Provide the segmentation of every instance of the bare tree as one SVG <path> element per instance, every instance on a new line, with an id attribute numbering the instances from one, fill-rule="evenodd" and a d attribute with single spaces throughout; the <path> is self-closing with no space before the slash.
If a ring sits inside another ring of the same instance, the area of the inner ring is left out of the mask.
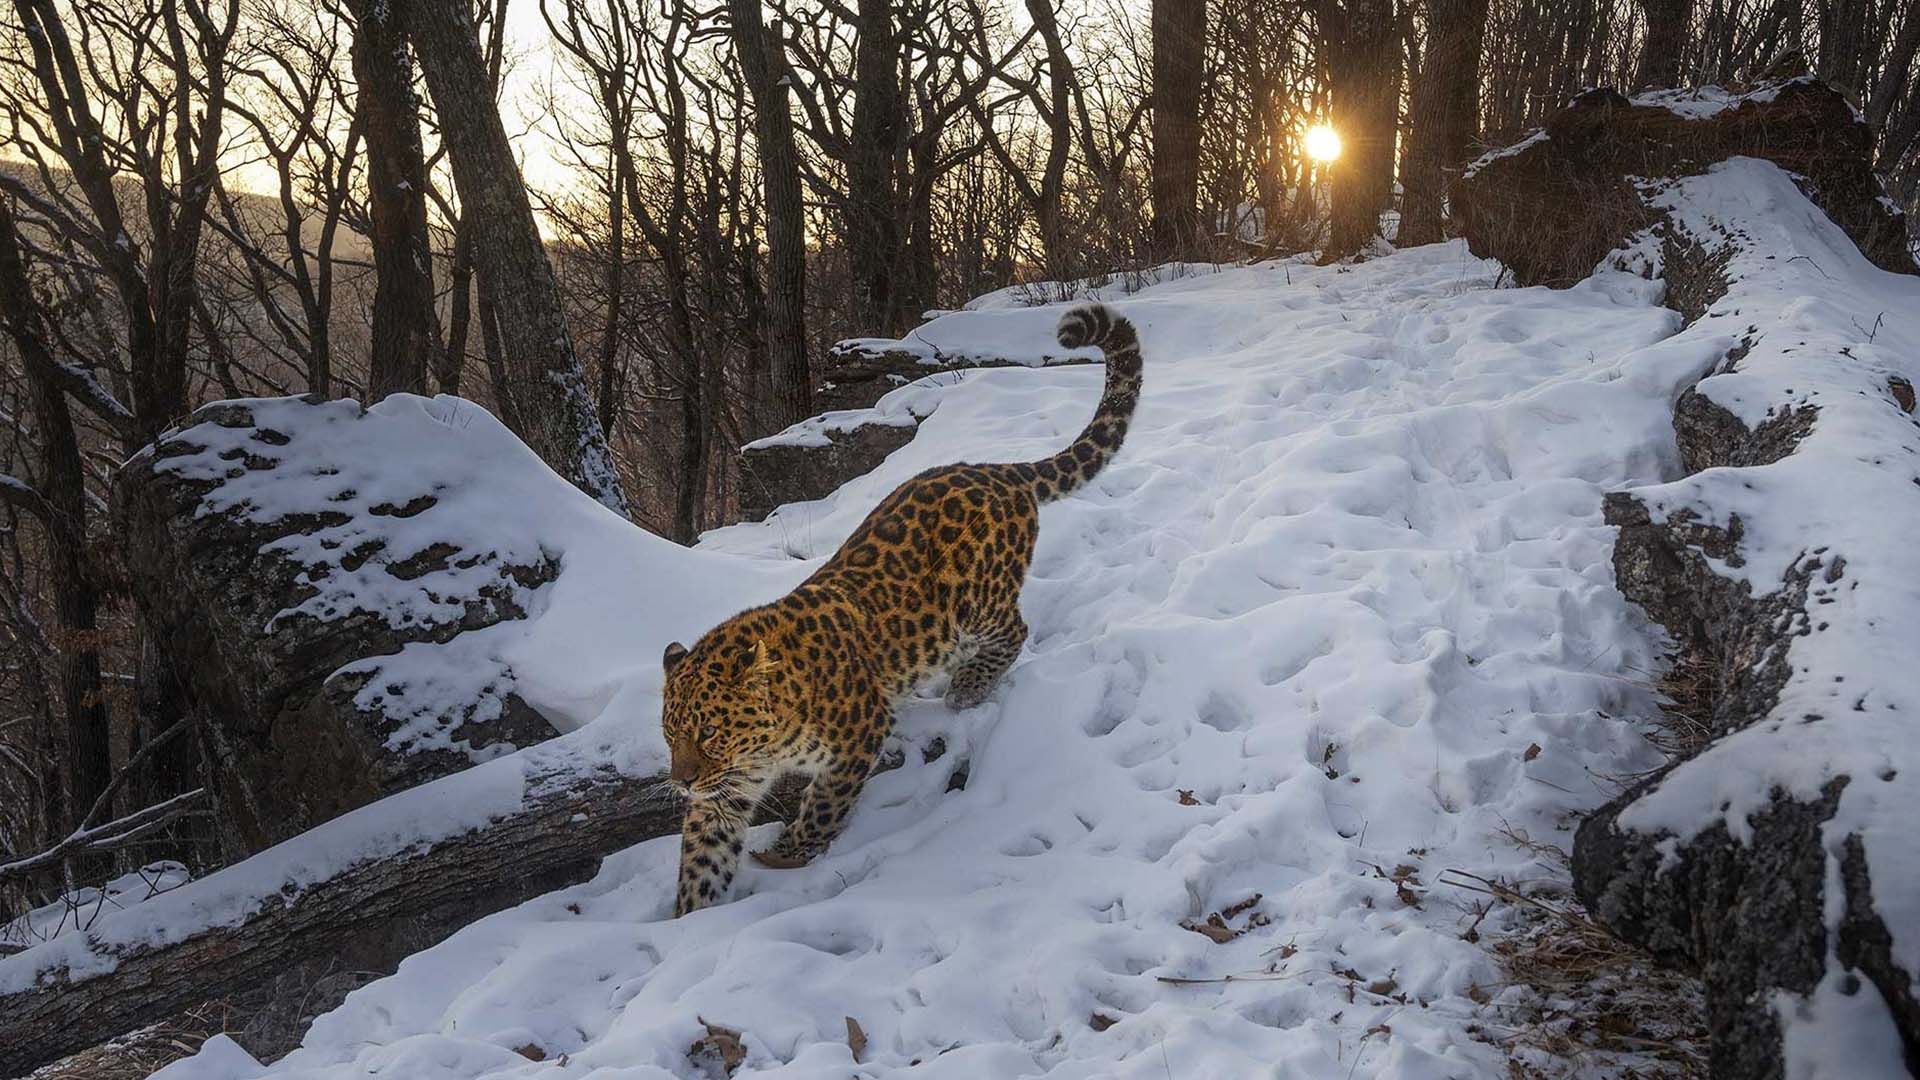
<path id="1" fill-rule="evenodd" d="M 1401 38 L 1392 0 L 1323 0 L 1320 10 L 1320 28 L 1329 57 L 1328 68 L 1332 92 L 1332 122 L 1343 142 L 1341 156 L 1333 163 L 1330 238 L 1324 257 L 1338 258 L 1356 254 L 1379 233 L 1379 219 L 1390 198 L 1394 163 L 1401 65 Z"/>
<path id="2" fill-rule="evenodd" d="M 560 293 L 491 86 L 471 8 L 464 0 L 407 0 L 397 6 L 431 94 L 471 235 L 475 262 L 484 289 L 490 285 L 505 361 L 507 416 L 530 446 L 567 479 L 619 514 L 627 514 L 626 500 L 567 325 Z"/>
<path id="3" fill-rule="evenodd" d="M 152 0 L 132 5 L 13 0 L 9 38 L 25 45 L 0 62 L 0 117 L 27 163 L 28 174 L 0 173 L 0 191 L 31 213 L 38 232 L 48 238 L 44 261 L 57 266 L 84 317 L 71 332 L 58 321 L 40 320 L 49 347 L 28 365 L 35 413 L 45 426 L 40 451 L 60 539 L 49 547 L 47 571 L 54 588 L 66 739 L 62 760 L 68 810 L 89 807 L 106 787 L 113 749 L 113 729 L 99 677 L 99 592 L 87 565 L 85 517 L 73 512 L 74 457 L 59 446 L 75 436 L 67 400 L 79 403 L 104 435 L 128 454 L 184 414 L 189 404 L 189 360 L 199 310 L 196 279 L 210 200 L 218 189 L 228 97 L 229 49 L 239 22 L 238 0 L 216 6 L 196 0 Z M 97 279 L 105 280 L 119 309 L 119 329 L 110 329 Z M 29 248 L 11 213 L 8 234 L 20 251 Z M 19 312 L 29 294 L 15 291 L 10 307 Z M 122 203 L 145 211 L 131 221 Z"/>
<path id="4" fill-rule="evenodd" d="M 272 201 L 237 198 L 222 176 L 215 193 L 216 213 L 208 221 L 221 241 L 203 265 L 196 298 L 203 334 L 224 390 L 233 397 L 241 392 L 232 357 L 236 337 L 304 373 L 308 391 L 330 397 L 334 393 L 335 361 L 332 333 L 337 260 L 336 247 L 360 155 L 362 126 L 350 121 L 350 93 L 341 75 L 343 28 L 337 14 L 320 8 L 295 5 L 246 8 L 248 30 L 239 48 L 227 108 L 244 123 L 251 144 L 271 167 L 275 186 Z"/>
<path id="5" fill-rule="evenodd" d="M 1441 211 L 1449 174 L 1467 162 L 1478 127 L 1481 48 L 1487 16 L 1487 0 L 1433 0 L 1428 11 L 1426 56 L 1412 91 L 1409 134 L 1402 170 L 1403 199 L 1401 220 L 1396 242 L 1403 247 L 1442 240 Z"/>
<path id="6" fill-rule="evenodd" d="M 29 157 L 41 181 L 37 193 L 15 177 L 0 176 L 0 183 L 94 259 L 117 291 L 123 316 L 134 436 L 144 443 L 186 412 L 195 269 L 209 202 L 217 186 L 227 99 L 227 50 L 238 22 L 238 0 L 214 7 L 196 0 L 151 0 L 131 10 L 84 4 L 67 8 L 89 37 L 117 39 L 124 46 L 108 60 L 138 67 L 118 71 L 78 52 L 60 7 L 51 0 L 12 0 L 29 53 L 12 66 L 29 77 L 11 85 L 3 108 L 17 132 L 13 145 Z M 123 214 L 117 182 L 126 171 L 141 179 L 147 227 L 132 228 Z"/>
<path id="7" fill-rule="evenodd" d="M 1185 258 L 1192 254 L 1201 232 L 1197 211 L 1200 129 L 1200 94 L 1206 71 L 1206 0 L 1152 0 L 1152 171 L 1153 245 L 1161 257 Z"/>
<path id="8" fill-rule="evenodd" d="M 1639 0 L 1647 24 L 1634 82 L 1635 88 L 1672 87 L 1679 83 L 1688 43 L 1688 30 L 1692 9 L 1691 0 Z"/>
<path id="9" fill-rule="evenodd" d="M 432 254 L 427 219 L 429 177 L 421 130 L 420 106 L 413 89 L 414 72 L 405 37 L 394 16 L 394 5 L 380 0 L 357 0 L 352 4 L 354 17 L 352 60 L 356 89 L 356 125 L 366 138 L 368 215 L 376 281 L 373 303 L 367 401 L 377 400 L 397 391 L 423 392 L 429 370 L 440 371 L 441 338 L 436 312 Z"/>
<path id="10" fill-rule="evenodd" d="M 764 188 L 767 276 L 765 290 L 766 346 L 774 390 L 773 414 L 782 426 L 805 418 L 812 413 L 812 390 L 805 329 L 806 266 L 805 209 L 802 202 L 800 165 L 788 100 L 789 77 L 779 34 L 764 25 L 758 0 L 728 0 L 730 34 L 737 63 L 753 107 L 757 156 Z"/>
<path id="11" fill-rule="evenodd" d="M 23 361 L 40 451 L 37 476 L 31 484 L 14 476 L 0 476 L 0 501 L 33 517 L 46 533 L 47 564 L 59 632 L 58 666 L 62 711 L 66 721 L 65 790 L 56 806 L 90 806 L 108 789 L 110 720 L 102 685 L 99 647 L 94 640 L 102 595 L 88 557 L 88 505 L 79 438 L 64 387 L 68 379 L 54 353 L 49 323 L 31 284 L 11 200 L 0 195 L 0 322 Z"/>
<path id="12" fill-rule="evenodd" d="M 894 20 L 894 0 L 856 0 L 855 88 L 852 121 L 849 131 L 846 210 L 848 225 L 847 248 L 851 272 L 855 322 L 865 333 L 897 333 L 904 329 L 895 284 L 903 262 L 899 196 L 895 184 L 895 163 L 909 126 L 899 75 L 902 52 Z"/>

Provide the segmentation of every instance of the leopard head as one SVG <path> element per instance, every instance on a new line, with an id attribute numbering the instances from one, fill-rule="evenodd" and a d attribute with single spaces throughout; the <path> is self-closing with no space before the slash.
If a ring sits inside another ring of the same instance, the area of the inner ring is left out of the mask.
<path id="1" fill-rule="evenodd" d="M 754 778 L 771 763 L 785 727 L 774 701 L 772 685 L 779 666 L 762 641 L 747 647 L 704 639 L 691 650 L 677 642 L 667 645 L 662 662 L 666 678 L 663 698 L 662 729 L 671 754 L 670 780 L 685 794 L 712 795 L 730 781 Z"/>

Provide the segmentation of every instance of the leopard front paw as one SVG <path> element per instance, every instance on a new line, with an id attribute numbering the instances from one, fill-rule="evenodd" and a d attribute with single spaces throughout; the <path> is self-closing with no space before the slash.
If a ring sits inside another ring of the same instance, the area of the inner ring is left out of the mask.
<path id="1" fill-rule="evenodd" d="M 990 695 L 991 687 L 981 688 L 973 688 L 953 687 L 947 692 L 944 699 L 948 708 L 955 711 L 964 711 L 982 704 Z"/>
<path id="2" fill-rule="evenodd" d="M 751 852 L 751 857 L 761 865 L 775 869 L 792 869 L 807 865 L 818 852 L 792 841 L 792 833 L 789 832 L 768 849 Z"/>

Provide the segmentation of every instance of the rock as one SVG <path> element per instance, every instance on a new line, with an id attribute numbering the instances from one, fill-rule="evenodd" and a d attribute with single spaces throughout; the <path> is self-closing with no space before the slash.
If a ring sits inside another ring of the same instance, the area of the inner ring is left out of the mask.
<path id="1" fill-rule="evenodd" d="M 511 672 L 489 669 L 482 653 L 461 660 L 471 685 L 435 688 L 389 667 L 405 647 L 462 649 L 471 632 L 523 617 L 530 598 L 558 575 L 558 563 L 539 552 L 490 551 L 453 526 L 442 506 L 459 494 L 430 469 L 346 460 L 352 427 L 368 415 L 353 402 L 283 399 L 267 402 L 220 402 L 205 407 L 126 464 L 113 487 L 111 511 L 135 599 L 174 671 L 186 673 L 186 695 L 197 714 L 224 844 L 230 857 L 252 853 L 384 795 L 553 736 L 556 729 L 512 692 Z M 378 498 L 352 490 L 361 481 L 380 486 Z"/>
<path id="2" fill-rule="evenodd" d="M 891 453 L 911 441 L 917 426 L 867 423 L 841 431 L 823 432 L 825 444 L 792 442 L 751 445 L 741 452 L 742 484 L 739 507 L 742 520 L 762 521 L 779 505 L 825 498 L 848 480 L 874 470 Z"/>
<path id="3" fill-rule="evenodd" d="M 916 342 L 912 348 L 875 338 L 840 343 L 829 353 L 825 375 L 815 391 L 815 402 L 826 411 L 777 435 L 748 444 L 741 452 L 742 483 L 738 509 L 743 520 L 760 521 L 782 504 L 823 499 L 849 480 L 871 471 L 896 450 L 910 442 L 919 422 L 934 406 L 941 376 L 979 368 L 1052 366 L 1095 362 L 1088 357 L 1045 355 L 1035 361 L 949 356 Z M 879 408 L 882 400 L 903 391 L 890 402 L 891 408 Z M 934 392 L 916 395 L 912 388 L 922 387 Z"/>
<path id="4" fill-rule="evenodd" d="M 1586 277 L 1603 258 L 1659 218 L 1641 181 L 1697 174 L 1733 155 L 1768 159 L 1797 176 L 1805 193 L 1845 231 L 1873 263 L 1892 272 L 1917 273 L 1903 216 L 1886 197 L 1871 164 L 1872 132 L 1838 91 L 1805 76 L 1734 97 L 1714 88 L 1685 92 L 1664 92 L 1630 99 L 1607 88 L 1583 92 L 1547 119 L 1544 128 L 1515 146 L 1486 154 L 1468 168 L 1451 191 L 1452 205 L 1473 253 L 1505 262 L 1521 285 L 1569 286 Z"/>
<path id="5" fill-rule="evenodd" d="M 1672 765 L 1628 788 L 1582 823 L 1576 837 L 1572 864 L 1576 891 L 1599 923 L 1669 965 L 1700 972 L 1705 983 L 1713 1076 L 1731 1078 L 1783 1077 L 1781 1035 L 1770 996 L 1776 989 L 1811 996 L 1827 969 L 1824 883 L 1828 861 L 1822 826 L 1833 816 L 1848 778 L 1832 781 L 1819 801 L 1796 800 L 1777 791 L 1769 808 L 1747 820 L 1748 837 L 1737 842 L 1722 823 L 1678 846 L 1669 834 L 1620 827 L 1619 818 L 1668 779 Z M 1722 530 L 1680 512 L 1657 524 L 1632 494 L 1611 493 L 1605 503 L 1606 521 L 1621 528 L 1614 559 L 1618 587 L 1672 633 L 1681 648 L 1715 658 L 1717 684 L 1708 692 L 1710 736 L 1716 738 L 1757 724 L 1771 713 L 1789 676 L 1788 641 L 1807 632 L 1810 585 L 1839 581 L 1845 565 L 1838 557 L 1797 563 L 1783 589 L 1755 598 L 1744 583 L 1715 571 L 1714 560 L 1738 567 L 1743 528 L 1737 516 Z M 1887 978 L 1873 980 L 1890 1002 L 1917 1020 L 1908 979 L 1888 955 L 1886 930 L 1867 893 L 1864 857 L 1846 871 L 1864 884 L 1847 890 L 1847 925 L 1858 927 L 1853 939 L 1871 943 L 1846 965 L 1883 971 Z M 1692 445 L 1714 447 L 1718 458 L 1764 464 L 1767 454 L 1791 452 L 1776 428 L 1727 443 L 1695 430 Z M 1676 414 L 1676 429 L 1697 426 L 1685 412 Z M 1712 416 L 1710 422 L 1724 433 L 1729 417 Z M 1784 419 L 1783 427 L 1811 420 Z"/>
<path id="6" fill-rule="evenodd" d="M 1690 716 L 1706 730 L 1665 767 L 1633 784 L 1582 822 L 1574 841 L 1575 891 L 1599 924 L 1668 965 L 1700 973 L 1707 996 L 1711 1075 L 1729 1080 L 1788 1076 L 1786 1024 L 1822 1028 L 1802 1038 L 1828 1041 L 1883 1009 L 1910 1070 L 1920 1076 L 1920 1021 L 1910 943 L 1896 948 L 1895 935 L 1915 932 L 1903 912 L 1910 848 L 1875 866 L 1861 837 L 1889 834 L 1876 815 L 1901 802 L 1893 787 L 1907 733 L 1899 700 L 1869 703 L 1871 661 L 1849 667 L 1849 649 L 1831 644 L 1905 633 L 1870 606 L 1890 579 L 1860 581 L 1848 565 L 1898 566 L 1904 539 L 1850 527 L 1861 506 L 1813 500 L 1818 489 L 1876 493 L 1867 502 L 1909 500 L 1912 475 L 1898 460 L 1918 452 L 1899 377 L 1852 354 L 1863 331 L 1835 304 L 1771 340 L 1776 325 L 1750 308 L 1738 320 L 1754 319 L 1737 345 L 1673 406 L 1675 445 L 1687 479 L 1606 495 L 1604 519 L 1619 529 L 1613 560 L 1617 587 L 1670 634 L 1687 667 L 1709 673 Z M 1673 221 L 1641 218 L 1644 235 L 1658 237 L 1668 302 L 1692 324 L 1716 308 L 1703 340 L 1740 324 L 1726 322 L 1759 295 L 1793 294 L 1776 275 L 1743 295 L 1740 278 L 1800 257 L 1790 248 L 1748 251 L 1738 221 L 1707 234 L 1682 231 Z M 1818 84 L 1795 82 L 1779 98 L 1817 104 Z M 1532 270 L 1533 274 L 1571 274 L 1578 259 Z M 1618 204 L 1605 207 L 1596 232 L 1616 227 Z M 1849 230 L 1870 258 L 1873 233 Z M 1741 402 L 1749 423 L 1722 402 Z"/>

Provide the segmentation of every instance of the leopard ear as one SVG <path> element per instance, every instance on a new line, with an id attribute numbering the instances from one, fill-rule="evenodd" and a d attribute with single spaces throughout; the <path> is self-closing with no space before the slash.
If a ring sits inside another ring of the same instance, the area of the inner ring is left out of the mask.
<path id="1" fill-rule="evenodd" d="M 779 663 L 771 659 L 766 643 L 762 640 L 756 642 L 748 653 L 749 658 L 742 680 L 743 684 L 749 687 L 764 689 L 772 673 L 779 667 Z"/>
<path id="2" fill-rule="evenodd" d="M 676 641 L 667 645 L 663 655 L 662 664 L 664 673 L 670 675 L 677 666 L 688 654 L 688 649 L 682 644 Z"/>

